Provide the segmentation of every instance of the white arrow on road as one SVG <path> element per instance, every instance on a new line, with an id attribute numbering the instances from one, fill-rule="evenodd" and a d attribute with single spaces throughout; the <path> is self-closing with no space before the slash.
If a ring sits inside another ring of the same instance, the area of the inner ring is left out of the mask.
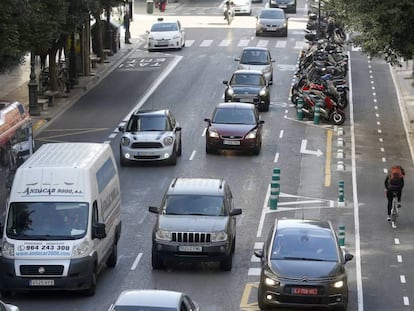
<path id="1" fill-rule="evenodd" d="M 319 156 L 323 155 L 323 152 L 319 149 L 315 150 L 317 151 L 306 149 L 307 145 L 307 140 L 305 139 L 303 139 L 301 145 L 300 153 L 315 155 L 319 157 Z"/>

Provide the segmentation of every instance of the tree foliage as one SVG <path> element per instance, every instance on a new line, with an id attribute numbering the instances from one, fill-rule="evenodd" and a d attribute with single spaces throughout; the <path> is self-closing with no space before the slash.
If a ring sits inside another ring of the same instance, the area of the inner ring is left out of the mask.
<path id="1" fill-rule="evenodd" d="M 414 0 L 326 0 L 325 5 L 328 11 L 333 14 L 345 24 L 350 31 L 354 31 L 356 35 L 354 40 L 355 44 L 361 46 L 363 52 L 372 57 L 383 56 L 388 62 L 396 64 L 401 57 L 409 59 L 414 55 L 414 31 L 412 31 L 412 25 L 414 13 Z"/>

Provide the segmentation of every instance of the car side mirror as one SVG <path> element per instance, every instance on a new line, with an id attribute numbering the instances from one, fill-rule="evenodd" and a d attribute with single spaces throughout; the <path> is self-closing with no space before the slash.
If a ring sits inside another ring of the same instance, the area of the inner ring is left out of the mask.
<path id="1" fill-rule="evenodd" d="M 103 223 L 97 223 L 93 226 L 92 235 L 92 239 L 98 238 L 99 239 L 104 239 L 106 236 L 106 225 Z"/>
<path id="2" fill-rule="evenodd" d="M 148 210 L 148 211 L 152 213 L 159 214 L 159 208 L 154 206 L 150 206 Z"/>
<path id="3" fill-rule="evenodd" d="M 205 118 L 204 121 L 206 122 L 211 123 L 211 119 L 209 118 Z"/>
<path id="4" fill-rule="evenodd" d="M 263 250 L 255 250 L 254 253 L 255 256 L 259 258 L 262 258 L 263 256 Z"/>
<path id="5" fill-rule="evenodd" d="M 259 124 L 264 124 L 266 122 L 263 120 L 259 120 Z"/>
<path id="6" fill-rule="evenodd" d="M 344 260 L 345 258 L 345 263 L 352 260 L 354 256 L 350 253 L 345 253 Z"/>
<path id="7" fill-rule="evenodd" d="M 273 59 L 271 59 L 271 61 L 272 63 L 277 62 Z"/>
<path id="8" fill-rule="evenodd" d="M 242 214 L 242 209 L 236 208 L 237 209 L 233 209 L 230 213 L 230 216 L 234 216 Z"/>
<path id="9" fill-rule="evenodd" d="M 240 57 L 237 57 L 236 56 L 235 61 L 240 61 Z"/>
<path id="10" fill-rule="evenodd" d="M 273 85 L 273 81 L 268 81 L 268 85 Z"/>
<path id="11" fill-rule="evenodd" d="M 177 131 L 181 131 L 183 129 L 179 126 L 178 126 L 174 129 Z"/>
<path id="12" fill-rule="evenodd" d="M 118 129 L 120 132 L 124 132 L 125 128 L 123 126 L 119 126 Z"/>
<path id="13" fill-rule="evenodd" d="M 228 80 L 223 80 L 223 82 L 222 80 L 223 84 L 227 85 L 228 84 Z"/>

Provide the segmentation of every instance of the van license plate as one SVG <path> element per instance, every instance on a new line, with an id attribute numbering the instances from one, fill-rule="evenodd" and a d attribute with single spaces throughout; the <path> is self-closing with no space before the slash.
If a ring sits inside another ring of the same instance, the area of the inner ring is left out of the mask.
<path id="1" fill-rule="evenodd" d="M 202 252 L 202 247 L 200 246 L 179 246 L 179 251 L 182 252 Z"/>
<path id="2" fill-rule="evenodd" d="M 30 280 L 29 283 L 30 286 L 53 286 L 55 285 L 54 280 L 53 280 L 33 279 L 35 280 Z"/>

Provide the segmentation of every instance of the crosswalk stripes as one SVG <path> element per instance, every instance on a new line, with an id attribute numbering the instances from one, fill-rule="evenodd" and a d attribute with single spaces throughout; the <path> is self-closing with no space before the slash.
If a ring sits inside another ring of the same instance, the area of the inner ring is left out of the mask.
<path id="1" fill-rule="evenodd" d="M 239 47 L 255 46 L 260 47 L 266 47 L 279 49 L 283 49 L 290 45 L 294 43 L 293 48 L 296 49 L 303 49 L 306 45 L 305 41 L 295 40 L 297 41 L 278 40 L 274 43 L 273 40 L 259 39 L 261 40 L 249 39 L 242 39 L 237 42 L 236 46 Z M 218 41 L 218 45 L 215 40 L 209 39 L 205 39 L 198 43 L 193 39 L 188 39 L 184 42 L 186 47 L 196 46 L 201 47 L 209 47 L 215 45 L 215 44 L 220 47 L 228 47 L 232 45 L 233 41 L 227 39 Z"/>
<path id="2" fill-rule="evenodd" d="M 240 40 L 237 46 L 240 47 L 245 47 L 249 45 L 250 40 L 247 40 L 244 39 Z"/>
<path id="3" fill-rule="evenodd" d="M 285 48 L 287 44 L 287 41 L 277 41 L 275 47 L 278 48 Z"/>
<path id="4" fill-rule="evenodd" d="M 194 44 L 195 40 L 185 40 L 185 45 L 186 47 L 190 47 Z"/>
<path id="5" fill-rule="evenodd" d="M 226 47 L 230 46 L 231 42 L 231 40 L 222 40 L 219 45 L 221 47 Z"/>
<path id="6" fill-rule="evenodd" d="M 200 47 L 207 47 L 211 46 L 211 45 L 213 41 L 214 40 L 203 40 L 200 45 Z"/>
<path id="7" fill-rule="evenodd" d="M 257 44 L 257 47 L 267 47 L 268 43 L 268 40 L 259 40 Z"/>

